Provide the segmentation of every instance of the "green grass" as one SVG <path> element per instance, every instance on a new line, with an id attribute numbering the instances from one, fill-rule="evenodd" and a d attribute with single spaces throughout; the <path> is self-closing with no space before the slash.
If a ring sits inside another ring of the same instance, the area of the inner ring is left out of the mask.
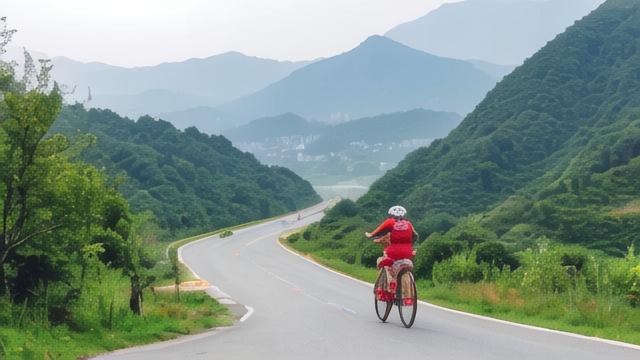
<path id="1" fill-rule="evenodd" d="M 170 339 L 183 335 L 195 333 L 215 327 L 231 325 L 233 321 L 227 309 L 204 292 L 182 293 L 178 302 L 173 294 L 154 294 L 149 291 L 145 292 L 144 315 L 136 316 L 126 309 L 127 294 L 124 290 L 127 282 L 119 282 L 111 287 L 110 301 L 114 303 L 114 312 L 110 316 L 107 303 L 80 302 L 79 307 L 75 308 L 71 325 L 52 325 L 48 323 L 29 320 L 18 326 L 0 326 L 0 358 L 9 360 L 14 359 L 76 359 L 80 357 L 90 356 L 126 347 Z M 88 290 L 95 296 L 95 289 Z M 105 290 L 102 295 L 108 295 Z"/>
<path id="2" fill-rule="evenodd" d="M 171 293 L 154 293 L 146 289 L 142 316 L 136 316 L 128 310 L 129 282 L 119 271 L 111 269 L 98 263 L 92 274 L 87 274 L 88 282 L 82 296 L 71 309 L 71 318 L 63 325 L 54 325 L 43 319 L 42 310 L 29 306 L 23 320 L 18 323 L 17 319 L 22 319 L 20 306 L 0 299 L 0 359 L 75 359 L 133 346 L 171 339 L 181 335 L 191 334 L 215 327 L 231 325 L 234 321 L 226 308 L 204 292 L 181 293 L 179 302 Z M 290 214 L 284 214 L 272 218 L 255 221 L 186 238 L 168 244 L 158 241 L 148 245 L 155 258 L 161 259 L 151 271 L 156 278 L 153 286 L 170 285 L 174 283 L 167 254 L 188 243 L 226 231 L 233 231 L 273 220 Z M 194 280 L 194 275 L 181 263 L 181 281 Z"/>
<path id="3" fill-rule="evenodd" d="M 423 279 L 418 279 L 417 284 L 420 299 L 443 307 L 518 323 L 636 344 L 640 344 L 640 308 L 633 308 L 616 297 L 588 297 L 583 294 L 523 294 L 515 289 L 499 285 L 493 282 L 467 283 L 458 283 L 450 286 L 434 284 Z M 289 242 L 287 237 L 280 240 L 286 246 L 302 255 L 340 272 L 371 283 L 375 281 L 377 270 L 357 263 L 351 264 L 338 258 L 341 250 L 324 249 L 321 242 L 298 237 L 294 242 Z"/>

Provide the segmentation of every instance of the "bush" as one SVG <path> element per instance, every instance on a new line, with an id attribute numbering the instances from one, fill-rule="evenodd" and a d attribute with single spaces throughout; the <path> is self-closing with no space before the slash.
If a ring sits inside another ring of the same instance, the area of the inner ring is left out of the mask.
<path id="1" fill-rule="evenodd" d="M 355 224 L 350 224 L 342 229 L 341 232 L 344 236 L 345 235 L 358 229 L 358 226 Z"/>
<path id="2" fill-rule="evenodd" d="M 415 226 L 416 231 L 417 231 L 422 239 L 426 239 L 433 233 L 442 233 L 447 231 L 454 227 L 457 221 L 456 217 L 447 213 L 437 213 L 433 215 L 428 215 L 422 220 L 416 223 Z"/>
<path id="3" fill-rule="evenodd" d="M 465 247 L 463 243 L 458 241 L 453 241 L 445 239 L 441 236 L 434 234 L 418 246 L 414 264 L 414 272 L 418 277 L 431 278 L 433 265 L 436 263 L 450 258 L 454 255 L 462 251 Z"/>
<path id="4" fill-rule="evenodd" d="M 318 246 L 322 249 L 341 249 L 345 247 L 345 243 L 336 241 L 328 240 L 323 240 Z"/>
<path id="5" fill-rule="evenodd" d="M 560 259 L 561 261 L 561 265 L 567 267 L 574 267 L 576 272 L 580 273 L 589 260 L 588 255 L 586 250 L 582 249 L 571 248 L 563 251 Z"/>
<path id="6" fill-rule="evenodd" d="M 534 225 L 528 224 L 519 224 L 514 226 L 504 234 L 500 237 L 500 241 L 511 244 L 514 244 L 518 250 L 523 250 L 535 247 L 535 241 L 543 234 L 543 230 Z"/>
<path id="7" fill-rule="evenodd" d="M 356 260 L 356 255 L 354 252 L 350 251 L 345 251 L 339 254 L 338 253 L 338 258 L 343 261 L 349 264 L 355 264 Z"/>
<path id="8" fill-rule="evenodd" d="M 289 243 L 294 243 L 300 239 L 300 233 L 295 233 L 286 238 Z"/>
<path id="9" fill-rule="evenodd" d="M 363 248 L 361 255 L 361 264 L 368 267 L 373 268 L 377 267 L 377 260 L 382 254 L 382 248 L 378 245 L 371 242 L 368 242 Z"/>
<path id="10" fill-rule="evenodd" d="M 346 217 L 353 217 L 358 214 L 358 210 L 357 206 L 354 201 L 348 199 L 344 199 L 339 202 L 327 213 L 327 217 L 334 219 L 338 219 Z"/>
<path id="11" fill-rule="evenodd" d="M 233 232 L 229 230 L 227 230 L 223 231 L 220 235 L 220 238 L 224 238 L 229 237 L 233 235 Z"/>
<path id="12" fill-rule="evenodd" d="M 548 294 L 553 293 L 559 293 L 567 291 L 572 286 L 572 279 L 564 266 L 562 266 L 560 252 L 556 249 L 550 247 L 547 241 L 543 239 L 537 249 L 529 249 L 521 254 L 522 266 L 518 271 L 523 272 L 522 287 L 528 291 L 536 293 Z"/>
<path id="13" fill-rule="evenodd" d="M 303 232 L 302 236 L 305 240 L 310 241 L 312 237 L 313 233 L 310 228 Z"/>
<path id="14" fill-rule="evenodd" d="M 636 266 L 636 267 L 632 268 L 629 274 L 629 279 L 630 287 L 628 295 L 628 299 L 632 306 L 636 307 L 640 306 L 640 265 Z"/>
<path id="15" fill-rule="evenodd" d="M 495 241 L 490 241 L 477 245 L 475 249 L 476 253 L 476 260 L 477 264 L 486 263 L 492 266 L 494 266 L 502 270 L 506 266 L 513 270 L 521 266 L 518 260 L 514 255 L 509 252 L 503 244 Z"/>
<path id="16" fill-rule="evenodd" d="M 474 259 L 463 254 L 458 254 L 441 262 L 436 263 L 433 267 L 433 280 L 435 284 L 444 284 L 449 285 L 461 282 L 477 282 L 483 279 L 483 273 L 481 268 Z"/>
<path id="17" fill-rule="evenodd" d="M 477 244 L 484 242 L 497 240 L 497 235 L 492 231 L 481 226 L 475 218 L 471 217 L 461 222 L 445 234 L 446 238 L 454 241 L 465 242 L 470 248 Z"/>

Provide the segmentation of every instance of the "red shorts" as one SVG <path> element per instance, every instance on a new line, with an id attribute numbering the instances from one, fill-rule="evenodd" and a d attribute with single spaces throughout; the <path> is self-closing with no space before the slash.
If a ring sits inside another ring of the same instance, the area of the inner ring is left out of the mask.
<path id="1" fill-rule="evenodd" d="M 385 266 L 391 266 L 395 261 L 403 259 L 413 259 L 413 248 L 411 244 L 390 244 L 384 251 L 384 256 L 382 260 L 378 264 L 378 268 L 381 268 Z"/>

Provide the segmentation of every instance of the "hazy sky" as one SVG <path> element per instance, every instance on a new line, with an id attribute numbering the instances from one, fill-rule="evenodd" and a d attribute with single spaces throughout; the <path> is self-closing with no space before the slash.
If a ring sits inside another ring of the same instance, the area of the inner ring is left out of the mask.
<path id="1" fill-rule="evenodd" d="M 97 61 L 126 66 L 153 65 L 161 62 L 181 60 L 192 57 L 204 57 L 232 50 L 255 56 L 287 60 L 298 60 L 329 56 L 348 50 L 372 34 L 382 34 L 395 25 L 421 16 L 444 3 L 456 0 L 143 0 L 0 0 L 0 16 L 7 16 L 10 27 L 18 29 L 13 45 L 23 46 L 52 56 L 61 55 L 84 61 Z"/>

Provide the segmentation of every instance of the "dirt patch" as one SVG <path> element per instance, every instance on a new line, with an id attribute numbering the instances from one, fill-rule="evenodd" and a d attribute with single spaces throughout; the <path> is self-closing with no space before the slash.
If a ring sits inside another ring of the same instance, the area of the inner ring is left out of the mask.
<path id="1" fill-rule="evenodd" d="M 199 280 L 187 281 L 180 283 L 179 288 L 180 292 L 184 292 L 201 291 L 208 289 L 211 285 L 206 281 L 201 279 Z M 176 287 L 174 284 L 169 286 L 152 287 L 154 292 L 175 292 Z"/>

